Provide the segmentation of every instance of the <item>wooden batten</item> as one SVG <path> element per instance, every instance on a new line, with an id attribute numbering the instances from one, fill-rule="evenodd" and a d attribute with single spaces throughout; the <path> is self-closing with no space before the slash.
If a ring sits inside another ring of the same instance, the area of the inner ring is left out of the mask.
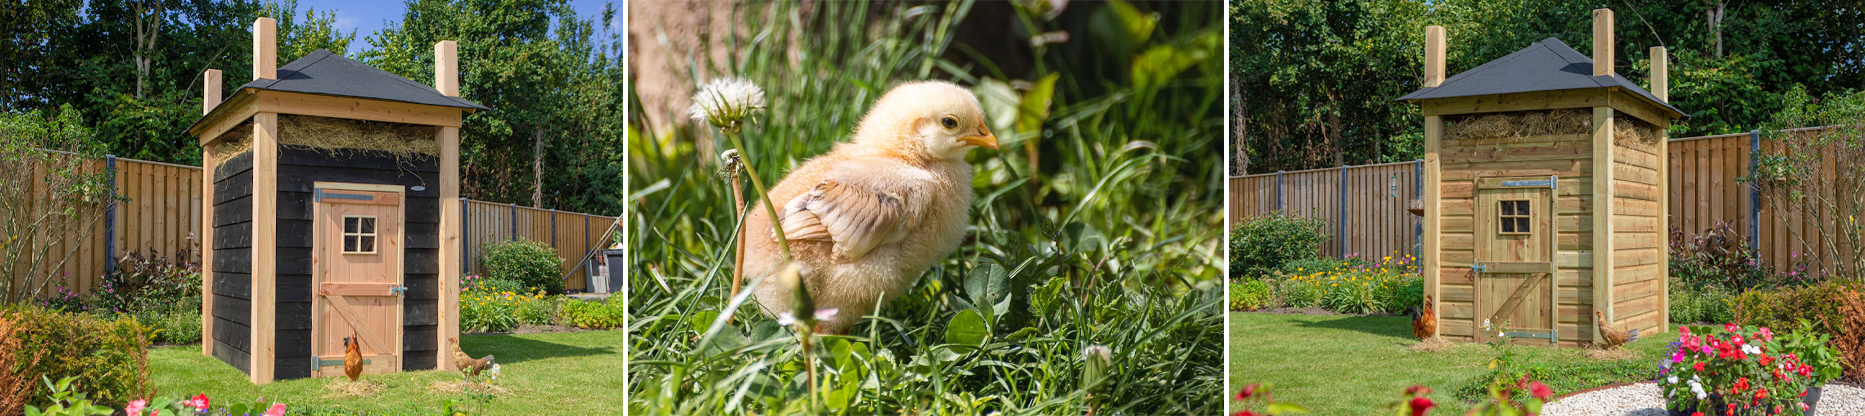
<path id="1" fill-rule="evenodd" d="M 250 303 L 251 323 L 250 360 L 250 378 L 253 383 L 262 384 L 273 381 L 276 350 L 276 275 L 278 184 L 278 140 L 279 116 L 275 113 L 258 113 L 252 117 L 253 122 L 252 215 L 251 278 L 252 298 Z"/>
<path id="2" fill-rule="evenodd" d="M 456 108 L 375 100 L 267 90 L 256 91 L 254 103 L 257 111 L 274 113 L 410 124 L 452 127 L 459 127 L 461 118 L 461 110 Z"/>
<path id="3" fill-rule="evenodd" d="M 276 22 L 273 18 L 260 17 L 255 20 L 253 27 L 253 52 L 252 57 L 253 79 L 277 79 L 276 30 Z"/>
<path id="4" fill-rule="evenodd" d="M 221 103 L 223 97 L 222 92 L 222 71 L 215 69 L 207 69 L 203 75 L 203 103 L 202 114 L 206 115 L 211 113 L 213 109 Z"/>
<path id="5" fill-rule="evenodd" d="M 1594 9 L 1592 13 L 1593 21 L 1593 44 L 1594 76 L 1614 76 L 1615 58 L 1614 19 L 1612 9 Z"/>
<path id="6" fill-rule="evenodd" d="M 440 177 L 439 256 L 439 293 L 437 340 L 437 369 L 451 371 L 458 370 L 450 354 L 449 340 L 458 338 L 458 308 L 459 302 L 458 281 L 461 271 L 463 247 L 462 225 L 464 221 L 459 189 L 459 128 L 454 126 L 442 126 L 437 132 L 436 143 L 440 149 Z M 457 44 L 450 40 L 437 43 L 435 47 L 436 59 L 436 87 L 444 96 L 459 97 L 457 54 Z"/>
<path id="7" fill-rule="evenodd" d="M 200 249 L 201 298 L 202 334 L 201 350 L 203 355 L 212 357 L 215 340 L 214 331 L 215 318 L 214 307 L 214 254 L 215 182 L 216 158 L 225 156 L 215 154 L 211 147 L 203 146 L 203 156 L 201 174 L 201 200 Z M 214 79 L 219 77 L 219 70 L 210 70 Z M 210 85 L 219 81 L 215 79 Z"/>

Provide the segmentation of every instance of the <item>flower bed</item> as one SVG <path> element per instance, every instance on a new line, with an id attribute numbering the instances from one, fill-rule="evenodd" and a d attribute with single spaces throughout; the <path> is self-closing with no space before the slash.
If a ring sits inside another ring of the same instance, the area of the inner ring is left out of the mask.
<path id="1" fill-rule="evenodd" d="M 1838 369 L 1837 354 L 1825 346 L 1826 338 L 1806 330 L 1778 337 L 1767 327 L 1745 327 L 1726 323 L 1722 328 L 1712 328 L 1699 335 L 1684 327 L 1679 327 L 1679 342 L 1673 343 L 1669 358 L 1659 374 L 1659 383 L 1666 398 L 1666 409 L 1693 415 L 1714 414 L 1758 414 L 1773 415 L 1803 412 L 1810 406 L 1802 401 L 1809 391 L 1836 376 Z"/>
<path id="2" fill-rule="evenodd" d="M 1263 280 L 1274 282 L 1277 306 L 1298 308 L 1317 307 L 1338 313 L 1359 314 L 1395 314 L 1422 305 L 1423 282 L 1416 259 L 1406 256 L 1389 256 L 1369 263 L 1347 262 L 1326 270 L 1315 270 L 1299 267 L 1291 273 L 1273 272 Z"/>
<path id="3" fill-rule="evenodd" d="M 483 278 L 478 276 L 467 276 L 461 279 L 462 285 L 460 300 L 460 329 L 464 332 L 509 332 L 521 325 L 555 325 L 562 300 L 557 297 L 546 296 L 541 290 L 528 293 L 516 283 L 504 280 Z"/>

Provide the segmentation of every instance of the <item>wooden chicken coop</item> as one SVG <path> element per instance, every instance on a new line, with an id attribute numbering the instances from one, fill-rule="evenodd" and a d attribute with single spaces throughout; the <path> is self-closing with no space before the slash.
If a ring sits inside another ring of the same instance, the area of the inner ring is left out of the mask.
<path id="1" fill-rule="evenodd" d="M 1589 58 L 1553 37 L 1446 79 L 1444 28 L 1427 27 L 1425 86 L 1399 99 L 1422 106 L 1426 138 L 1424 214 L 1425 292 L 1438 300 L 1438 334 L 1450 340 L 1488 342 L 1504 334 L 1523 344 L 1583 346 L 1601 338 L 1593 314 L 1600 311 L 1615 328 L 1662 332 L 1668 326 L 1665 177 L 1665 132 L 1671 120 L 1685 115 L 1667 102 L 1666 50 L 1651 48 L 1650 92 L 1615 72 L 1612 11 L 1603 8 L 1593 12 L 1593 58 Z"/>
<path id="2" fill-rule="evenodd" d="M 458 153 L 459 129 L 464 115 L 487 108 L 459 98 L 455 42 L 442 41 L 435 47 L 436 86 L 430 87 L 322 50 L 276 68 L 275 21 L 262 17 L 254 23 L 253 79 L 222 99 L 220 70 L 206 71 L 203 116 L 189 128 L 204 150 L 203 230 L 203 264 L 203 352 L 248 373 L 252 382 L 342 375 L 345 338 L 355 338 L 366 361 L 365 374 L 452 368 L 446 340 L 456 336 L 462 212 L 459 196 Z"/>

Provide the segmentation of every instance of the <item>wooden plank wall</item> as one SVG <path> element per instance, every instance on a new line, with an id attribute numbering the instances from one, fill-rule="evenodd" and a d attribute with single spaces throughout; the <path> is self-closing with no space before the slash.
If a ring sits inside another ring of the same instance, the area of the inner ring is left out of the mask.
<path id="1" fill-rule="evenodd" d="M 1416 255 L 1416 235 L 1421 219 L 1407 212 L 1411 202 L 1418 194 L 1419 164 L 1414 161 L 1289 172 L 1282 172 L 1281 210 L 1291 215 L 1320 218 L 1325 222 L 1323 232 L 1330 236 L 1317 250 L 1324 256 L 1357 255 L 1376 259 L 1386 256 Z M 1277 173 L 1229 177 L 1231 195 L 1227 215 L 1233 223 L 1252 216 L 1272 215 L 1278 212 Z M 1346 209 L 1345 248 L 1339 245 L 1343 202 Z M 1340 187 L 1344 176 L 1347 192 L 1343 194 Z"/>
<path id="2" fill-rule="evenodd" d="M 1629 139 L 1616 139 L 1617 152 L 1614 157 L 1613 258 L 1612 266 L 1614 271 L 1612 283 L 1613 315 L 1615 328 L 1643 330 L 1649 333 L 1661 332 L 1666 325 L 1664 267 L 1667 237 L 1662 222 L 1660 187 L 1666 179 L 1660 177 L 1659 143 L 1654 139 L 1647 143 Z M 1641 121 L 1621 118 L 1614 123 L 1632 123 L 1635 128 L 1645 129 L 1655 138 L 1659 133 L 1654 127 Z"/>
<path id="3" fill-rule="evenodd" d="M 165 256 L 187 248 L 195 258 L 199 258 L 198 237 L 201 225 L 201 168 L 197 167 L 120 158 L 116 160 L 118 194 L 128 199 L 118 205 L 115 224 L 116 253 L 158 251 Z M 519 236 L 551 245 L 565 261 L 561 271 L 568 273 L 581 267 L 580 260 L 589 252 L 606 248 L 617 217 L 518 207 Z M 62 239 L 46 239 L 56 249 L 70 248 L 69 244 L 77 244 L 76 251 L 59 271 L 69 276 L 63 284 L 86 294 L 100 285 L 106 262 L 103 221 L 99 219 L 88 237 L 79 238 L 83 230 L 74 230 Z M 473 259 L 464 274 L 478 273 L 477 257 L 484 242 L 511 240 L 512 205 L 467 200 L 467 259 Z M 579 273 L 566 281 L 566 289 L 583 289 L 586 283 Z M 86 161 L 86 169 L 104 170 L 106 160 Z M 552 228 L 552 217 L 556 218 L 554 234 Z M 105 215 L 99 209 L 94 215 Z"/>
<path id="4" fill-rule="evenodd" d="M 1748 215 L 1752 206 L 1748 187 L 1737 179 L 1747 174 L 1750 161 L 1749 133 L 1671 139 L 1668 146 L 1669 176 L 1666 180 L 1670 201 L 1667 230 L 1681 230 L 1694 236 L 1724 221 L 1733 221 L 1739 234 L 1746 239 L 1750 230 Z M 1362 214 L 1367 218 L 1349 218 L 1348 253 L 1359 252 L 1365 255 L 1393 252 L 1414 254 L 1412 228 L 1420 219 L 1407 213 L 1405 204 L 1375 203 L 1350 207 L 1349 215 Z M 1764 202 L 1759 224 L 1762 258 L 1771 265 L 1792 266 L 1797 254 L 1830 269 L 1834 260 L 1802 244 L 1794 237 L 1797 233 L 1813 243 L 1818 244 L 1817 221 L 1835 224 L 1834 219 L 1822 217 L 1812 206 L 1789 206 L 1794 212 L 1786 222 L 1777 218 Z M 1333 235 L 1339 210 L 1326 201 L 1339 201 L 1339 192 L 1327 175 L 1339 176 L 1338 168 L 1283 173 L 1283 202 L 1292 214 L 1324 216 L 1329 222 L 1325 231 Z M 1276 214 L 1276 172 L 1228 178 L 1230 197 L 1227 217 L 1234 223 L 1248 217 Z M 1389 174 L 1369 172 L 1386 169 L 1410 171 L 1414 162 L 1349 167 L 1349 196 L 1382 196 L 1388 184 L 1378 182 Z M 1413 194 L 1413 181 L 1402 177 L 1400 181 L 1406 203 Z M 1828 156 L 1825 162 L 1827 177 L 1837 174 L 1836 163 Z M 1336 254 L 1331 238 L 1318 252 L 1331 256 Z M 1390 227 L 1361 228 L 1355 224 L 1380 224 L 1383 219 Z M 1390 222 L 1397 218 L 1403 225 Z"/>
<path id="5" fill-rule="evenodd" d="M 564 281 L 567 290 L 585 290 L 587 282 L 583 277 L 581 260 L 590 252 L 608 248 L 612 226 L 616 226 L 617 217 L 610 217 L 468 200 L 465 204 L 467 229 L 464 235 L 466 258 L 470 260 L 462 273 L 469 275 L 484 273 L 478 259 L 484 252 L 484 244 L 521 239 L 527 239 L 555 247 L 558 257 L 565 259 L 560 272 L 572 275 Z"/>

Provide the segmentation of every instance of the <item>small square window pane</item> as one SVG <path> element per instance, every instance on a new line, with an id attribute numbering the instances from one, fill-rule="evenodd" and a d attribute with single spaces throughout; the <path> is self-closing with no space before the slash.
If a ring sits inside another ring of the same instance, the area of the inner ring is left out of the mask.
<path id="1" fill-rule="evenodd" d="M 1529 201 L 1517 201 L 1517 211 L 1518 215 L 1529 215 L 1530 212 Z"/>
<path id="2" fill-rule="evenodd" d="M 354 233 L 358 232 L 359 224 L 358 218 L 350 217 L 346 217 L 344 220 L 344 233 Z"/>
<path id="3" fill-rule="evenodd" d="M 358 236 L 344 236 L 343 251 L 346 252 L 355 252 L 357 247 L 358 241 Z"/>
<path id="4" fill-rule="evenodd" d="M 1530 232 L 1530 227 L 1529 218 L 1516 218 L 1515 220 L 1517 223 L 1516 228 L 1518 232 L 1524 232 L 1522 233 Z"/>
<path id="5" fill-rule="evenodd" d="M 361 224 L 359 233 L 367 234 L 371 234 L 375 233 L 375 218 L 369 217 L 365 217 L 363 218 L 359 218 Z"/>
<path id="6" fill-rule="evenodd" d="M 357 245 L 357 252 L 375 252 L 375 236 L 361 236 Z"/>
<path id="7" fill-rule="evenodd" d="M 1502 201 L 1500 205 L 1501 215 L 1504 216 L 1509 216 L 1514 215 L 1514 207 L 1511 201 Z"/>
<path id="8" fill-rule="evenodd" d="M 1504 218 L 1501 222 L 1502 232 L 1506 233 L 1510 233 L 1515 232 L 1515 223 L 1512 219 Z"/>

